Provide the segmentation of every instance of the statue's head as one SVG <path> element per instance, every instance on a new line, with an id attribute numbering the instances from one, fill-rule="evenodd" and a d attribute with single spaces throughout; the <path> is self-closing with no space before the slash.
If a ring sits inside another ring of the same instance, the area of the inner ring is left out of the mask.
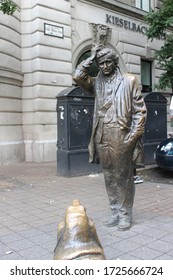
<path id="1" fill-rule="evenodd" d="M 119 57 L 115 51 L 113 49 L 109 48 L 102 48 L 101 50 L 97 52 L 96 59 L 97 64 L 99 68 L 105 75 L 109 75 L 116 69 L 119 62 Z"/>
<path id="2" fill-rule="evenodd" d="M 97 52 L 96 61 L 98 64 L 99 62 L 99 61 L 105 58 L 108 58 L 114 61 L 114 62 L 117 66 L 119 62 L 119 57 L 118 55 L 113 49 L 109 48 L 102 48 L 101 50 Z"/>

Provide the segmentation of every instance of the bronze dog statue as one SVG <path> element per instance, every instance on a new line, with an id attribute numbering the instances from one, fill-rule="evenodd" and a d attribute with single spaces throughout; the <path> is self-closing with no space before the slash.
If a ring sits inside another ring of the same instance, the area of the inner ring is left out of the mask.
<path id="1" fill-rule="evenodd" d="M 85 208 L 82 206 L 78 200 L 73 200 L 72 205 L 67 208 L 65 218 L 58 226 L 58 237 L 57 244 L 54 251 L 54 260 L 80 260 L 84 259 L 93 260 L 106 260 L 105 255 L 97 234 L 94 223 L 91 219 L 87 217 Z"/>

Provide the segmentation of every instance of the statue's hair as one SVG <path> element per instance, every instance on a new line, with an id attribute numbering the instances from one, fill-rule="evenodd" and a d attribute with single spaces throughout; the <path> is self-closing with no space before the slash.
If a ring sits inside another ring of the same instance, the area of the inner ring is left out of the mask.
<path id="1" fill-rule="evenodd" d="M 110 48 L 104 48 L 99 51 L 98 52 L 96 56 L 96 61 L 98 65 L 98 63 L 100 58 L 104 57 L 105 56 L 106 56 L 112 59 L 117 66 L 119 62 L 119 58 L 118 54 L 112 49 Z"/>

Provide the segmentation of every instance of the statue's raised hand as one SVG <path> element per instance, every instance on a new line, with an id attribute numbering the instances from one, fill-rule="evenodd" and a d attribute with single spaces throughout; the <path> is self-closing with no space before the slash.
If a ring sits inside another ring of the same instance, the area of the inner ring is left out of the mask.
<path id="1" fill-rule="evenodd" d="M 101 45 L 100 43 L 99 45 L 93 44 L 91 51 L 91 57 L 89 58 L 94 59 L 95 59 L 95 58 L 97 54 L 103 47 L 102 43 Z"/>

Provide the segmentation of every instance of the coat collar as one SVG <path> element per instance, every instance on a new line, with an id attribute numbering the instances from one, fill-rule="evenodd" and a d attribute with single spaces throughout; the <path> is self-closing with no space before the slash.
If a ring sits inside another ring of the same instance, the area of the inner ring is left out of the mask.
<path id="1" fill-rule="evenodd" d="M 116 80 L 115 89 L 114 88 L 115 93 L 116 93 L 118 89 L 120 84 L 124 78 L 119 69 L 117 69 L 117 76 Z"/>

